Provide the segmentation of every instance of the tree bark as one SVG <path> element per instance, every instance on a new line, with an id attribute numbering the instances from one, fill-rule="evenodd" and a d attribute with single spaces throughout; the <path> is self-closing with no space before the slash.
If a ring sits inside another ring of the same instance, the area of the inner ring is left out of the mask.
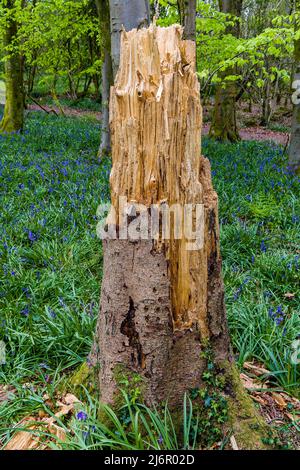
<path id="1" fill-rule="evenodd" d="M 18 50 L 13 49 L 12 51 L 8 50 L 6 51 L 8 55 L 5 59 L 5 74 L 6 96 L 4 115 L 0 124 L 0 132 L 9 132 L 22 131 L 24 119 L 24 101 L 23 78 L 23 60 Z M 7 10 L 11 13 L 6 20 L 4 42 L 5 47 L 9 49 L 15 40 L 18 32 L 18 24 L 12 11 L 15 7 L 15 0 L 8 0 L 6 6 Z"/>
<path id="2" fill-rule="evenodd" d="M 98 155 L 101 160 L 106 155 L 110 154 L 111 150 L 109 120 L 109 110 L 110 88 L 113 83 L 113 78 L 111 54 L 110 16 L 109 4 L 109 0 L 96 0 L 96 4 L 100 23 L 100 28 L 102 40 L 102 53 L 103 57 L 102 74 L 102 109 L 101 132 L 101 141 Z"/>
<path id="3" fill-rule="evenodd" d="M 295 81 L 296 85 L 298 91 L 294 94 L 294 106 L 292 126 L 291 140 L 289 150 L 289 165 L 291 169 L 298 173 L 300 172 L 300 37 L 295 40 L 294 52 L 295 68 L 294 83 Z M 296 19 L 295 31 L 299 33 L 300 25 L 300 18 Z M 296 11 L 300 16 L 300 0 L 296 0 Z"/>
<path id="4" fill-rule="evenodd" d="M 240 139 L 237 127 L 236 116 L 236 99 L 237 91 L 235 82 L 226 80 L 227 76 L 233 75 L 237 72 L 233 68 L 229 68 L 220 74 L 222 82 L 216 86 L 215 103 L 212 118 L 209 136 L 218 140 L 235 142 Z M 242 8 L 242 0 L 219 0 L 219 7 L 221 12 L 232 15 L 236 17 L 240 17 Z M 226 30 L 226 34 L 231 34 L 238 37 L 240 33 L 240 25 L 236 21 L 234 26 L 228 26 Z"/>
<path id="5" fill-rule="evenodd" d="M 196 0 L 178 0 L 178 7 L 180 19 L 180 23 L 184 28 L 183 38 L 189 40 L 195 41 L 196 39 Z"/>
<path id="6" fill-rule="evenodd" d="M 120 44 L 120 34 L 123 28 L 129 30 L 135 27 L 148 26 L 150 19 L 150 12 L 148 0 L 96 0 L 97 9 L 100 20 L 100 27 L 103 38 L 103 55 L 104 57 L 102 69 L 102 112 L 101 141 L 98 155 L 101 159 L 106 155 L 110 154 L 111 150 L 109 122 L 109 111 L 110 89 L 119 67 Z"/>
<path id="7" fill-rule="evenodd" d="M 119 66 L 120 58 L 120 37 L 122 29 L 128 31 L 134 28 L 148 27 L 150 20 L 150 9 L 148 0 L 109 0 L 110 8 L 111 30 L 111 50 L 113 71 L 113 75 L 115 79 Z"/>
<path id="8" fill-rule="evenodd" d="M 209 343 L 214 355 L 215 366 L 226 382 L 224 392 L 228 399 L 233 428 L 239 444 L 247 448 L 259 448 L 262 425 L 240 384 L 233 361 L 226 319 L 219 239 L 218 210 L 218 198 L 212 186 L 209 160 L 201 156 L 201 135 L 202 115 L 199 88 L 195 67 L 195 42 L 182 39 L 183 29 L 177 25 L 165 29 L 151 25 L 149 29 L 133 30 L 121 36 L 121 64 L 111 95 L 111 108 L 110 112 L 113 166 L 110 178 L 112 205 L 106 228 L 112 234 L 116 229 L 117 237 L 108 237 L 103 241 L 104 267 L 100 310 L 95 337 L 94 362 L 99 363 L 99 384 L 102 402 L 117 404 L 121 379 L 124 374 L 130 378 L 136 373 L 143 383 L 143 398 L 147 404 L 160 404 L 168 400 L 169 406 L 176 409 L 189 389 L 202 388 L 207 363 L 201 354 Z M 161 230 L 151 233 L 142 230 L 142 220 L 152 223 L 154 206 L 159 221 L 166 206 L 184 208 L 189 204 L 202 208 L 203 243 L 190 248 L 191 237 L 185 233 L 175 237 L 175 229 L 186 224 L 182 220 L 176 225 L 176 217 L 171 217 L 167 224 L 170 229 L 170 237 L 163 237 Z M 126 213 L 122 209 L 120 197 L 127 198 Z M 122 235 L 129 223 L 129 235 L 127 239 Z M 132 225 L 138 230 L 131 232 Z M 256 432 L 250 428 L 257 425 Z"/>

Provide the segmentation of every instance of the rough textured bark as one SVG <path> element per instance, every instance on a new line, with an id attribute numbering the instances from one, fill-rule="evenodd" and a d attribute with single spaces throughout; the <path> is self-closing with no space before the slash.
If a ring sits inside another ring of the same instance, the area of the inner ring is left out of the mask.
<path id="1" fill-rule="evenodd" d="M 215 103 L 209 135 L 213 138 L 224 141 L 228 140 L 233 142 L 239 140 L 239 134 L 237 129 L 236 114 L 236 97 L 237 93 L 235 81 L 225 81 L 226 77 L 235 74 L 235 70 L 229 68 L 221 74 L 222 83 L 218 84 L 216 88 Z M 242 8 L 242 0 L 219 0 L 219 7 L 221 12 L 232 15 L 236 17 L 240 17 Z M 238 37 L 240 32 L 240 27 L 238 22 L 233 26 L 228 26 L 226 30 L 226 34 L 231 34 Z"/>
<path id="2" fill-rule="evenodd" d="M 96 0 L 96 4 L 100 23 L 100 27 L 102 42 L 102 53 L 103 57 L 102 74 L 102 109 L 101 132 L 101 141 L 98 155 L 101 158 L 111 152 L 109 121 L 109 108 L 110 88 L 113 83 L 112 63 L 111 56 L 111 46 L 110 21 L 109 0 Z"/>
<path id="3" fill-rule="evenodd" d="M 178 0 L 178 7 L 180 18 L 180 22 L 184 29 L 183 38 L 189 40 L 195 41 L 196 37 L 196 0 Z"/>
<path id="4" fill-rule="evenodd" d="M 119 67 L 120 55 L 120 35 L 123 28 L 128 31 L 134 28 L 141 28 L 149 25 L 150 17 L 150 9 L 148 0 L 109 0 L 110 7 L 111 29 L 111 51 L 114 77 L 115 77 Z"/>
<path id="5" fill-rule="evenodd" d="M 216 366 L 227 382 L 224 393 L 228 394 L 233 427 L 240 445 L 251 448 L 260 447 L 260 422 L 249 399 L 241 388 L 233 363 L 226 319 L 219 241 L 218 210 L 218 198 L 212 186 L 209 160 L 201 156 L 201 137 L 202 114 L 198 81 L 195 70 L 195 42 L 182 40 L 183 29 L 177 25 L 167 28 L 154 27 L 122 33 L 121 63 L 111 95 L 111 110 L 110 114 L 113 164 L 110 181 L 113 208 L 118 215 L 120 196 L 126 196 L 129 203 L 143 204 L 147 215 L 152 203 L 161 208 L 166 204 L 204 204 L 204 245 L 195 251 L 186 250 L 188 241 L 185 235 L 180 239 L 163 240 L 161 235 L 151 239 L 107 239 L 103 241 L 104 268 L 100 310 L 95 339 L 94 356 L 99 365 L 99 383 L 102 400 L 107 403 L 116 404 L 119 386 L 119 372 L 138 375 L 143 383 L 143 395 L 147 404 L 158 404 L 167 400 L 170 406 L 175 407 L 181 403 L 184 393 L 190 389 L 202 386 L 202 376 L 207 366 L 201 354 L 208 342 L 213 350 Z M 122 228 L 125 222 L 122 217 L 112 223 L 112 210 L 107 220 L 107 228 Z M 126 221 L 138 221 L 137 215 L 126 217 Z M 248 436 L 246 443 L 239 439 L 242 434 Z M 172 235 L 175 221 L 170 222 Z M 255 425 L 259 431 L 250 430 Z"/>
<path id="6" fill-rule="evenodd" d="M 4 115 L 0 124 L 0 132 L 9 132 L 20 131 L 23 129 L 24 111 L 23 75 L 23 61 L 18 51 L 14 50 L 11 52 L 9 51 L 7 56 L 5 59 L 5 74 L 6 96 L 4 112 Z M 18 24 L 14 17 L 13 13 L 7 20 L 5 30 L 4 45 L 8 48 L 12 44 L 16 37 L 18 29 Z M 15 0 L 8 0 L 6 6 L 8 11 L 13 9 L 15 5 Z"/>
<path id="7" fill-rule="evenodd" d="M 298 173 L 300 172 L 300 101 L 300 94 L 299 90 L 300 78 L 300 37 L 295 42 L 294 52 L 295 66 L 296 68 L 294 77 L 294 81 L 297 82 L 298 93 L 296 98 L 299 102 L 294 104 L 293 118 L 292 127 L 291 139 L 289 151 L 289 166 Z M 300 16 L 300 0 L 296 0 L 296 10 Z M 299 17 L 296 23 L 296 31 L 299 31 L 300 27 L 300 20 Z"/>

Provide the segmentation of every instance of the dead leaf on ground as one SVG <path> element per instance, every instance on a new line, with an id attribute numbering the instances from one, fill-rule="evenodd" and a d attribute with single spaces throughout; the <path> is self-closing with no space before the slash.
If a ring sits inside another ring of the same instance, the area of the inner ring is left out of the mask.
<path id="1" fill-rule="evenodd" d="M 56 406 L 60 408 L 53 416 L 48 416 L 44 410 L 39 410 L 38 417 L 27 416 L 20 421 L 14 428 L 25 428 L 17 431 L 6 445 L 5 444 L 4 450 L 27 450 L 34 449 L 36 450 L 49 449 L 49 437 L 44 434 L 50 434 L 58 440 L 62 442 L 66 440 L 66 433 L 65 429 L 57 424 L 57 419 L 74 413 L 75 409 L 75 404 L 80 402 L 75 395 L 67 394 L 56 401 Z M 48 442 L 46 442 L 41 438 L 45 436 Z M 50 397 L 45 396 L 46 399 Z"/>
<path id="2" fill-rule="evenodd" d="M 282 410 L 286 408 L 287 407 L 287 403 L 282 394 L 274 392 L 271 393 L 273 394 L 271 394 L 274 400 L 277 404 Z"/>
<path id="3" fill-rule="evenodd" d="M 288 292 L 284 294 L 284 297 L 288 299 L 292 299 L 294 298 L 296 294 L 294 293 L 292 293 Z"/>
<path id="4" fill-rule="evenodd" d="M 269 375 L 271 374 L 270 371 L 261 365 L 256 364 L 249 362 L 245 362 L 243 365 L 244 369 L 251 371 L 254 375 L 259 376 L 257 377 L 264 375 Z"/>
<path id="5" fill-rule="evenodd" d="M 13 398 L 14 396 L 15 389 L 11 386 L 7 385 L 0 385 L 0 403 L 3 402 L 7 401 Z"/>
<path id="6" fill-rule="evenodd" d="M 250 377 L 246 374 L 245 373 L 241 373 L 240 376 L 243 384 L 246 389 L 250 391 L 254 391 L 268 388 L 266 384 L 260 382 Z"/>

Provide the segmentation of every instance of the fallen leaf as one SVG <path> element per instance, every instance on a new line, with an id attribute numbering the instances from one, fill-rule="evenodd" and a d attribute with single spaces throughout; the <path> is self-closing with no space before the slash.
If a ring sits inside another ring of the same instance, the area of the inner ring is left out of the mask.
<path id="1" fill-rule="evenodd" d="M 261 383 L 248 376 L 247 374 L 243 373 L 241 373 L 240 376 L 242 380 L 244 387 L 249 390 L 252 391 L 263 389 L 267 389 L 268 388 L 265 383 Z"/>
<path id="2" fill-rule="evenodd" d="M 253 400 L 261 404 L 262 405 L 266 405 L 264 406 L 268 405 L 268 401 L 264 399 L 261 395 L 254 395 L 253 393 L 252 398 Z"/>
<path id="3" fill-rule="evenodd" d="M 287 407 L 287 403 L 281 394 L 274 392 L 272 392 L 272 397 L 277 404 L 281 409 L 285 409 Z"/>
<path id="4" fill-rule="evenodd" d="M 262 366 L 247 362 L 245 362 L 243 366 L 246 369 L 252 372 L 254 372 L 252 373 L 257 376 L 266 375 L 264 374 L 270 375 L 270 371 L 269 371 L 263 367 Z"/>
<path id="5" fill-rule="evenodd" d="M 288 299 L 292 299 L 294 298 L 296 294 L 288 292 L 284 294 L 284 297 Z"/>
<path id="6" fill-rule="evenodd" d="M 80 400 L 74 395 L 70 393 L 67 393 L 64 398 L 64 402 L 68 405 L 76 403 L 80 403 Z"/>

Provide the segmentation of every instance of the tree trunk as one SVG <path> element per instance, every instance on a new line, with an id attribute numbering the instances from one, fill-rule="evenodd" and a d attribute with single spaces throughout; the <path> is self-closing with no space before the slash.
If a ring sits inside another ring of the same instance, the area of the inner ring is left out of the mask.
<path id="1" fill-rule="evenodd" d="M 240 137 L 237 129 L 236 116 L 236 99 L 237 91 L 235 82 L 226 80 L 226 77 L 235 74 L 236 70 L 232 68 L 229 68 L 220 74 L 222 82 L 216 86 L 215 103 L 209 135 L 213 138 L 224 141 L 237 141 Z M 242 8 L 242 0 L 219 0 L 219 7 L 221 12 L 232 15 L 236 17 L 240 17 Z M 233 26 L 231 25 L 227 27 L 226 34 L 231 34 L 238 37 L 240 33 L 240 26 L 237 21 Z"/>
<path id="2" fill-rule="evenodd" d="M 134 28 L 140 28 L 149 26 L 150 16 L 149 0 L 109 0 L 110 8 L 111 30 L 111 51 L 113 71 L 113 75 L 115 79 L 119 67 L 120 57 L 120 34 L 123 29 L 129 31 Z"/>
<path id="3" fill-rule="evenodd" d="M 96 4 L 100 23 L 100 27 L 102 42 L 102 54 L 103 58 L 102 73 L 102 109 L 101 132 L 101 141 L 98 155 L 100 159 L 111 152 L 109 121 L 109 110 L 110 88 L 113 83 L 113 79 L 111 55 L 110 17 L 109 6 L 109 0 L 96 0 Z"/>
<path id="4" fill-rule="evenodd" d="M 8 0 L 6 6 L 8 12 L 12 13 L 6 20 L 5 31 L 4 44 L 7 49 L 8 56 L 5 59 L 5 72 L 6 98 L 4 111 L 4 115 L 0 124 L 0 132 L 12 132 L 23 130 L 24 110 L 23 72 L 23 61 L 19 51 L 14 49 L 10 51 L 10 46 L 12 45 L 16 38 L 18 30 L 18 24 L 16 20 L 12 11 L 15 6 L 15 0 Z"/>
<path id="5" fill-rule="evenodd" d="M 293 114 L 292 129 L 290 146 L 289 151 L 289 165 L 292 169 L 298 173 L 300 172 L 300 37 L 295 40 L 294 54 L 295 62 L 295 71 L 294 80 L 296 91 L 293 96 L 294 109 Z M 300 14 L 300 0 L 296 0 L 296 10 L 299 16 Z M 296 19 L 296 25 L 295 30 L 299 33 L 300 18 Z"/>
<path id="6" fill-rule="evenodd" d="M 263 89 L 262 108 L 262 112 L 260 122 L 260 126 L 261 126 L 265 127 L 269 125 L 271 116 L 271 86 L 272 86 L 269 80 L 270 79 L 265 79 L 265 84 Z"/>
<path id="7" fill-rule="evenodd" d="M 196 41 L 196 0 L 178 0 L 178 7 L 180 19 L 180 23 L 184 28 L 183 38 L 189 40 Z"/>
<path id="8" fill-rule="evenodd" d="M 120 43 L 120 34 L 123 28 L 129 30 L 135 27 L 148 26 L 150 14 L 148 0 L 96 0 L 97 9 L 100 20 L 100 28 L 103 40 L 103 55 L 104 57 L 102 69 L 102 114 L 101 141 L 99 150 L 99 154 L 100 159 L 111 152 L 109 121 L 109 110 L 110 88 L 116 75 L 119 65 Z"/>
<path id="9" fill-rule="evenodd" d="M 110 154 L 111 150 L 110 134 L 109 123 L 109 108 L 110 92 L 110 88 L 113 82 L 112 67 L 111 55 L 109 50 L 105 49 L 104 52 L 104 58 L 102 68 L 102 110 L 101 133 L 101 141 L 99 150 L 99 154 L 100 160 L 106 155 Z"/>
<path id="10" fill-rule="evenodd" d="M 169 406 L 175 409 L 182 401 L 184 393 L 203 386 L 203 375 L 207 368 L 207 362 L 202 354 L 209 346 L 213 352 L 216 372 L 225 379 L 224 393 L 228 400 L 230 419 L 240 447 L 257 448 L 261 446 L 260 438 L 263 427 L 241 385 L 232 358 L 225 310 L 219 241 L 218 200 L 212 186 L 209 160 L 201 156 L 201 136 L 202 114 L 198 81 L 195 69 L 195 42 L 182 40 L 183 29 L 177 25 L 165 29 L 151 25 L 149 29 L 133 30 L 121 36 L 121 64 L 111 95 L 111 126 L 113 166 L 110 179 L 112 204 L 106 227 L 107 238 L 103 240 L 104 268 L 101 298 L 101 307 L 95 336 L 94 361 L 100 365 L 99 384 L 102 402 L 117 405 L 122 378 L 136 376 L 141 380 L 144 400 L 148 404 L 160 404 L 168 400 Z M 168 207 L 174 209 L 174 217 L 164 219 Z M 188 225 L 198 227 L 196 234 L 187 231 Z M 194 208 L 192 218 L 187 218 L 188 208 Z M 154 229 L 155 221 L 160 223 L 160 229 Z M 129 203 L 124 204 L 124 196 Z"/>

